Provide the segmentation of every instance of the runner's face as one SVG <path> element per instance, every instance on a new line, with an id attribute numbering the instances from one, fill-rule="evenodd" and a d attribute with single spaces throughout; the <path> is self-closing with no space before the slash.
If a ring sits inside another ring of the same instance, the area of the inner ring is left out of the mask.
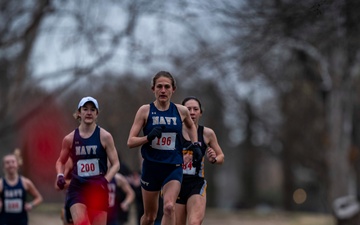
<path id="1" fill-rule="evenodd" d="M 153 88 L 153 91 L 157 100 L 160 102 L 167 102 L 171 100 L 171 97 L 174 92 L 174 90 L 170 79 L 165 77 L 159 77 L 156 81 L 156 82 Z"/>
<path id="2" fill-rule="evenodd" d="M 4 167 L 5 173 L 12 174 L 17 173 L 18 167 L 18 165 L 16 157 L 13 155 L 7 155 L 9 156 L 5 156 L 3 160 Z"/>
<path id="3" fill-rule="evenodd" d="M 190 99 L 185 104 L 185 105 L 188 109 L 190 113 L 191 118 L 195 124 L 198 124 L 198 122 L 202 114 L 198 103 L 196 100 Z"/>
<path id="4" fill-rule="evenodd" d="M 81 121 L 87 124 L 95 123 L 98 115 L 98 111 L 95 106 L 92 102 L 88 102 L 83 106 L 81 108 L 80 113 Z"/>

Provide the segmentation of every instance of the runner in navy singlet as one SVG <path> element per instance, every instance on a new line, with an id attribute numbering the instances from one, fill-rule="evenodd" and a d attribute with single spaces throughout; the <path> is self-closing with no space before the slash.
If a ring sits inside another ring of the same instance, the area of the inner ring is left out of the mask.
<path id="1" fill-rule="evenodd" d="M 182 147 L 181 143 L 182 127 L 184 124 L 190 132 L 190 141 L 197 142 L 196 126 L 191 119 L 190 114 L 186 107 L 179 104 L 175 104 L 171 102 L 171 97 L 176 88 L 175 81 L 171 74 L 165 71 L 160 71 L 152 78 L 152 90 L 155 96 L 156 100 L 152 103 L 141 106 L 137 112 L 129 134 L 127 145 L 131 148 L 142 146 L 141 150 L 143 161 L 141 179 L 142 193 L 144 209 L 144 213 L 140 220 L 141 225 L 150 225 L 154 224 L 158 209 L 158 202 L 160 191 L 162 191 L 163 201 L 163 213 L 162 224 L 171 225 L 175 225 L 175 205 L 176 199 L 179 193 L 182 179 Z M 139 136 L 142 128 L 144 136 Z"/>
<path id="2" fill-rule="evenodd" d="M 129 183 L 123 175 L 119 173 L 117 173 L 112 180 L 108 183 L 109 195 L 109 207 L 108 212 L 107 225 L 124 225 L 126 221 L 120 221 L 120 213 L 128 212 L 131 204 L 135 198 L 135 193 Z"/>
<path id="3" fill-rule="evenodd" d="M 31 180 L 23 176 L 18 173 L 18 160 L 14 154 L 8 154 L 3 157 L 3 164 L 5 176 L 0 179 L 0 199 L 1 197 L 0 224 L 3 225 L 28 225 L 28 212 L 34 207 L 40 204 L 43 200 L 41 195 Z M 33 200 L 27 203 L 27 196 L 28 192 L 33 199 Z"/>
<path id="4" fill-rule="evenodd" d="M 184 160 L 183 167 L 183 180 L 180 193 L 176 203 L 176 225 L 184 225 L 188 224 L 197 225 L 201 225 L 205 215 L 206 203 L 206 192 L 207 184 L 204 178 L 204 156 L 202 162 L 198 167 L 193 167 L 193 152 L 187 148 L 191 143 L 187 134 L 186 130 L 183 131 L 183 144 L 184 148 L 183 153 Z M 190 112 L 190 115 L 195 124 L 198 128 L 198 139 L 201 144 L 202 155 L 207 155 L 209 161 L 213 164 L 222 164 L 224 161 L 224 155 L 220 146 L 219 146 L 215 132 L 210 128 L 199 125 L 199 121 L 202 114 L 201 102 L 197 98 L 192 96 L 193 97 L 188 97 L 183 100 L 182 105 L 186 106 Z"/>
<path id="5" fill-rule="evenodd" d="M 64 189 L 66 183 L 64 175 L 65 168 L 65 164 L 70 157 L 73 163 L 73 168 L 71 174 L 71 180 L 66 193 L 66 205 L 70 210 L 73 221 L 75 225 L 81 224 L 106 225 L 106 221 L 108 205 L 108 183 L 114 176 L 120 168 L 120 164 L 112 135 L 107 131 L 96 124 L 96 120 L 99 112 L 99 108 L 97 100 L 89 96 L 81 99 L 74 117 L 80 121 L 80 126 L 64 137 L 59 158 L 56 163 L 57 179 L 57 185 L 60 189 Z M 108 165 L 108 159 L 110 164 Z"/>

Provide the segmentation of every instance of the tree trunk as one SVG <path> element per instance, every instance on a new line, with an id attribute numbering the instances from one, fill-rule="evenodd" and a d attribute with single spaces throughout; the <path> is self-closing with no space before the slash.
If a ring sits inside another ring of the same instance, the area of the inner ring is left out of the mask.
<path id="1" fill-rule="evenodd" d="M 352 114 L 351 99 L 351 95 L 349 85 L 338 85 L 329 93 L 328 104 L 327 124 L 329 132 L 329 142 L 327 160 L 329 171 L 329 186 L 328 199 L 331 205 L 335 199 L 340 197 L 350 195 L 350 180 L 349 176 L 350 172 L 350 165 L 348 157 L 351 143 Z"/>

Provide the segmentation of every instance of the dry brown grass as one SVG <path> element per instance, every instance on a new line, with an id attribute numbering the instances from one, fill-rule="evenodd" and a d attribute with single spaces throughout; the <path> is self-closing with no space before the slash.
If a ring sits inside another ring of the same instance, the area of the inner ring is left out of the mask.
<path id="1" fill-rule="evenodd" d="M 307 213 L 290 213 L 278 211 L 273 211 L 265 213 L 259 213 L 255 211 L 228 211 L 216 209 L 207 209 L 206 216 L 203 224 L 206 225 L 336 225 L 334 218 L 330 215 Z M 30 213 L 30 220 L 29 225 L 62 225 L 60 218 L 60 209 L 61 205 L 57 204 L 42 204 L 41 206 Z M 127 225 L 136 225 L 134 217 L 132 218 Z"/>
<path id="2" fill-rule="evenodd" d="M 217 225 L 221 224 L 228 225 L 277 225 L 335 225 L 335 219 L 330 215 L 319 214 L 305 213 L 288 213 L 279 211 L 275 211 L 264 213 L 259 213 L 255 211 L 225 211 L 213 209 L 208 209 L 204 223 L 204 224 L 209 225 Z"/>

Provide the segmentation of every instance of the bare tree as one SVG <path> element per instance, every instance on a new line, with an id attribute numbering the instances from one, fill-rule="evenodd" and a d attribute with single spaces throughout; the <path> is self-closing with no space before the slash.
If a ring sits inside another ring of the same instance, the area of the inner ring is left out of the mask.
<path id="1" fill-rule="evenodd" d="M 279 94 L 284 96 L 282 103 L 284 111 L 284 119 L 292 119 L 295 113 L 303 114 L 306 108 L 298 109 L 298 113 L 285 110 L 295 99 L 290 93 L 297 91 L 319 106 L 320 111 L 313 115 L 321 119 L 313 122 L 319 123 L 320 133 L 323 141 L 315 148 L 317 144 L 313 143 L 308 148 L 314 145 L 314 150 L 306 151 L 309 157 L 315 156 L 314 152 L 322 150 L 325 164 L 322 170 L 327 168 L 328 172 L 323 180 L 328 184 L 327 210 L 332 201 L 338 197 L 349 194 L 349 177 L 345 175 L 350 171 L 349 162 L 347 157 L 351 141 L 353 97 L 354 80 L 358 75 L 358 43 L 354 40 L 358 39 L 359 16 L 355 13 L 360 7 L 356 1 L 246 1 L 240 2 L 230 1 L 224 2 L 222 6 L 213 10 L 224 15 L 222 25 L 231 36 L 229 40 L 233 47 L 233 54 L 227 54 L 226 61 L 238 61 L 243 66 L 242 75 L 250 77 L 263 76 Z M 304 131 L 299 128 L 299 133 L 291 138 L 288 132 L 283 148 L 293 157 L 307 149 L 295 150 L 296 141 L 316 137 L 314 129 Z M 318 166 L 316 164 L 308 165 L 305 157 L 301 160 L 306 167 L 311 168 L 315 171 Z M 304 125 L 309 118 L 299 118 Z M 299 66 L 291 68 L 291 61 L 295 62 Z M 305 134 L 300 136 L 304 132 L 312 132 L 308 138 Z M 289 164 L 284 171 L 292 171 Z M 288 121 L 284 126 L 291 125 L 294 121 Z M 294 174 L 288 174 L 286 178 L 294 177 Z M 308 101 L 303 107 L 310 106 Z M 309 89 L 312 94 L 308 95 Z"/>

